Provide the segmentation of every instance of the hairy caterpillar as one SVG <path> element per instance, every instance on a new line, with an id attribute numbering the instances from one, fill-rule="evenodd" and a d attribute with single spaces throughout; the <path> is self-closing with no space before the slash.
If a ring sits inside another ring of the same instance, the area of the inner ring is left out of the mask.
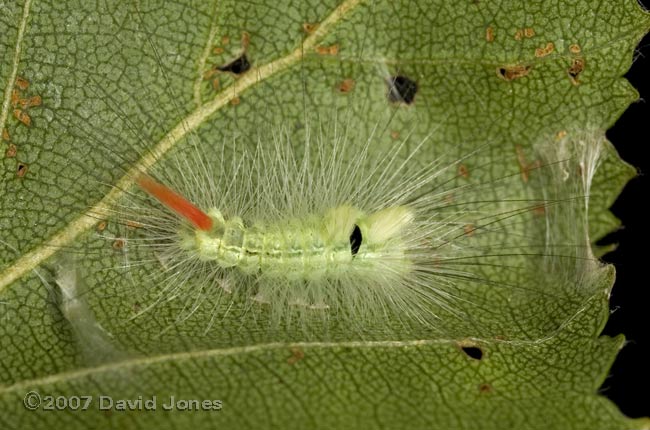
<path id="1" fill-rule="evenodd" d="M 587 277 L 599 266 L 592 256 L 587 232 L 588 190 L 605 143 L 594 129 L 541 138 L 528 163 L 517 145 L 509 171 L 493 174 L 493 163 L 481 161 L 494 142 L 479 143 L 459 156 L 429 155 L 436 128 L 420 139 L 387 137 L 388 126 L 375 125 L 368 135 L 353 128 L 344 111 L 319 117 L 306 114 L 300 127 L 280 123 L 248 136 L 234 132 L 232 138 L 216 146 L 192 139 L 149 171 L 126 170 L 125 178 L 141 190 L 115 189 L 124 195 L 103 214 L 87 213 L 98 219 L 100 234 L 126 276 L 117 287 L 138 290 L 138 281 L 124 282 L 140 271 L 148 288 L 135 315 L 171 300 L 182 303 L 178 320 L 190 319 L 207 301 L 210 320 L 206 330 L 229 315 L 248 315 L 278 325 L 298 326 L 309 331 L 332 321 L 364 332 L 367 327 L 414 324 L 448 333 L 469 331 L 477 315 L 488 320 L 502 310 L 481 307 L 485 295 L 503 294 L 505 307 L 513 301 L 552 302 L 566 293 L 574 300 L 589 292 L 575 286 L 589 284 Z M 143 149 L 133 148 L 130 153 L 116 153 L 80 121 L 58 118 L 64 125 L 101 150 L 115 166 L 132 164 L 149 154 Z M 92 86 L 127 131 L 143 143 L 149 140 L 99 85 Z M 376 142 L 389 138 L 393 145 L 380 147 Z"/>
<path id="2" fill-rule="evenodd" d="M 473 320 L 465 309 L 481 310 L 475 299 L 490 290 L 516 297 L 527 295 L 529 300 L 554 297 L 565 290 L 583 293 L 576 284 L 587 284 L 585 277 L 598 264 L 590 253 L 584 218 L 588 212 L 587 193 L 604 143 L 591 133 L 574 132 L 571 136 L 540 145 L 540 163 L 526 171 L 532 196 L 524 199 L 508 199 L 508 189 L 522 182 L 521 170 L 479 184 L 465 183 L 463 166 L 491 147 L 486 143 L 458 160 L 441 156 L 422 165 L 416 162 L 429 141 L 425 138 L 408 148 L 408 137 L 386 152 L 371 152 L 376 135 L 358 143 L 351 128 L 335 117 L 328 122 L 314 121 L 303 130 L 302 145 L 296 145 L 289 130 L 282 126 L 259 138 L 250 150 L 235 141 L 220 148 L 214 162 L 194 145 L 174 157 L 163 168 L 134 174 L 132 180 L 142 191 L 128 192 L 122 202 L 113 208 L 114 219 L 127 228 L 117 235 L 102 233 L 112 245 L 120 244 L 128 272 L 154 263 L 147 276 L 156 287 L 156 297 L 150 307 L 161 300 L 180 299 L 184 304 L 181 319 L 190 318 L 205 300 L 214 303 L 209 327 L 226 317 L 238 303 L 243 314 L 267 313 L 272 325 L 297 325 L 305 329 L 333 318 L 340 324 L 351 324 L 358 330 L 385 324 L 414 324 L 446 331 L 460 319 Z M 537 291 L 533 278 L 527 286 L 511 284 L 484 274 L 484 267 L 496 267 L 505 272 L 522 273 L 556 279 L 557 290 Z M 576 217 L 570 231 L 560 231 L 564 217 Z M 494 192 L 506 196 L 498 200 L 485 199 L 484 194 Z M 499 261 L 506 256 L 518 261 L 507 266 Z M 515 234 L 523 224 L 526 232 Z"/>
<path id="3" fill-rule="evenodd" d="M 193 317 L 204 301 L 217 322 L 235 310 L 277 323 L 323 318 L 362 328 L 413 322 L 457 335 L 470 333 L 512 305 L 525 316 L 526 302 L 554 302 L 560 297 L 584 294 L 576 284 L 595 267 L 586 230 L 588 183 L 580 172 L 592 172 L 599 158 L 583 160 L 585 147 L 600 155 L 605 144 L 598 130 L 559 129 L 540 135 L 536 142 L 514 142 L 498 147 L 488 132 L 482 141 L 442 132 L 438 136 L 435 123 L 417 124 L 418 105 L 405 108 L 398 85 L 409 90 L 408 102 L 413 103 L 416 87 L 394 73 L 368 74 L 365 90 L 382 104 L 368 106 L 356 99 L 336 115 L 304 105 L 300 115 L 277 112 L 260 122 L 260 132 L 238 128 L 236 114 L 224 113 L 223 123 L 232 120 L 234 132 L 194 134 L 198 125 L 179 123 L 171 131 L 180 130 L 169 153 L 148 152 L 152 142 L 162 140 L 156 121 L 142 124 L 137 114 L 137 101 L 121 86 L 125 81 L 105 74 L 74 71 L 70 74 L 83 75 L 78 87 L 86 96 L 83 107 L 57 113 L 53 121 L 71 133 L 80 151 L 92 146 L 104 157 L 103 164 L 127 179 L 107 181 L 105 171 L 85 173 L 121 196 L 107 210 L 94 212 L 106 250 L 88 247 L 88 263 L 100 260 L 101 252 L 113 252 L 106 260 L 123 259 L 122 268 L 135 282 L 96 282 L 100 288 L 110 285 L 123 292 L 145 284 L 154 297 L 145 297 L 148 306 L 174 300 L 182 303 L 180 320 Z M 155 120 L 166 110 L 183 111 L 170 90 L 153 96 L 156 109 L 144 113 Z M 160 200 L 168 200 L 173 210 L 129 186 L 138 183 Z M 186 200 L 201 210 L 195 223 L 188 221 Z M 358 111 L 373 110 L 373 122 L 360 123 Z M 432 116 L 445 128 L 444 103 Z M 499 113 L 476 127 L 488 129 L 501 119 Z M 217 250 L 220 242 L 231 248 L 229 255 Z M 266 116 L 264 110 L 255 105 L 254 118 Z M 198 241 L 208 223 L 217 226 Z M 152 67 L 165 67 L 155 54 Z M 156 165 L 139 161 L 151 155 Z M 479 94 L 470 101 L 481 106 Z M 360 80 L 355 91 L 364 89 Z M 273 86 L 260 84 L 275 93 Z"/>

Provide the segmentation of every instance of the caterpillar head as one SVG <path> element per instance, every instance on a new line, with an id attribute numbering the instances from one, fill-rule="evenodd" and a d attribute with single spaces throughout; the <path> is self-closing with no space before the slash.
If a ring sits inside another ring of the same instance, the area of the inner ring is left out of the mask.
<path id="1" fill-rule="evenodd" d="M 385 208 L 371 214 L 367 214 L 356 208 L 346 205 L 330 209 L 325 216 L 325 224 L 326 236 L 334 243 L 344 243 L 349 240 L 352 255 L 362 257 L 368 253 L 376 253 L 385 250 L 403 252 L 403 236 L 405 231 L 412 223 L 415 217 L 413 210 L 405 206 L 396 206 Z"/>

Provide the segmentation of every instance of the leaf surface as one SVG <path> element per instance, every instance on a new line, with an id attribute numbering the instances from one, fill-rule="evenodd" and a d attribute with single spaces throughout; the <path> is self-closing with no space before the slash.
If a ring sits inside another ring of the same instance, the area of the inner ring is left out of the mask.
<path id="1" fill-rule="evenodd" d="M 524 154 L 531 162 L 537 146 L 565 132 L 587 129 L 601 135 L 638 95 L 622 76 L 631 65 L 634 47 L 650 26 L 650 17 L 635 1 L 455 2 L 324 1 L 140 3 L 41 2 L 36 0 L 6 4 L 0 22 L 0 81 L 5 88 L 0 121 L 6 131 L 5 151 L 15 144 L 16 154 L 3 159 L 0 225 L 4 247 L 0 249 L 0 418 L 3 428 L 67 427 L 185 428 L 191 425 L 225 428 L 498 428 L 611 429 L 650 428 L 648 420 L 630 420 L 597 391 L 624 340 L 598 336 L 606 321 L 613 269 L 592 263 L 583 285 L 559 286 L 557 274 L 484 268 L 483 276 L 506 288 L 482 289 L 471 297 L 480 306 L 466 309 L 472 318 L 441 321 L 440 332 L 422 326 L 384 327 L 363 335 L 335 321 L 327 335 L 306 337 L 298 328 L 268 333 L 263 319 L 228 320 L 206 331 L 212 317 L 210 297 L 196 312 L 187 314 L 186 301 L 163 301 L 142 318 L 131 318 L 156 296 L 145 269 L 135 270 L 129 279 L 114 269 L 123 257 L 97 235 L 98 219 L 91 217 L 119 202 L 130 185 L 123 177 L 125 168 L 164 169 L 174 155 L 196 143 L 206 152 L 239 134 L 243 142 L 253 141 L 256 130 L 280 123 L 304 128 L 305 112 L 343 112 L 359 138 L 368 138 L 377 124 L 390 124 L 373 150 L 389 149 L 394 133 L 420 141 L 435 130 L 424 153 L 429 160 L 444 154 L 455 160 L 489 141 L 491 150 L 476 156 L 470 180 L 480 184 L 501 177 L 518 177 Z M 88 348 L 61 312 L 52 293 L 33 269 L 50 280 L 52 261 L 63 249 L 84 255 L 79 262 L 89 309 L 109 336 Z M 589 225 L 579 224 L 593 241 L 615 228 L 618 222 L 607 210 L 633 172 L 605 142 L 601 162 L 590 186 Z M 413 103 L 390 102 L 388 81 L 398 75 L 418 82 Z M 88 410 L 44 411 L 48 396 L 92 396 Z M 222 400 L 220 411 L 185 412 L 183 402 L 164 412 L 171 395 L 178 399 Z M 136 411 L 102 410 L 101 398 L 155 400 L 155 412 L 134 403 Z M 493 199 L 530 198 L 534 186 L 521 179 L 515 188 L 498 188 Z M 43 401 L 36 411 L 27 410 L 22 399 L 34 389 Z M 526 232 L 529 224 L 513 225 L 505 244 Z M 502 267 L 518 265 L 525 256 L 513 254 L 498 261 Z M 567 216 L 557 231 L 577 230 Z M 43 103 L 19 104 L 39 95 Z M 108 360 L 113 346 L 119 357 Z"/>

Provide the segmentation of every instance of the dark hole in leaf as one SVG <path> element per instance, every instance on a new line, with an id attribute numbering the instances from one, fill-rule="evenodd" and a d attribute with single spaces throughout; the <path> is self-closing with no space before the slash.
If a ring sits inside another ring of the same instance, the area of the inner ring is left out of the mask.
<path id="1" fill-rule="evenodd" d="M 507 81 L 512 81 L 512 80 L 521 78 L 528 75 L 533 68 L 529 65 L 523 65 L 520 64 L 516 65 L 511 65 L 503 67 L 498 67 L 497 71 L 500 76 Z"/>
<path id="2" fill-rule="evenodd" d="M 482 351 L 479 347 L 462 347 L 463 352 L 473 359 L 480 360 L 482 359 L 483 352 Z"/>
<path id="3" fill-rule="evenodd" d="M 352 255 L 354 256 L 357 254 L 362 243 L 362 234 L 360 229 L 356 224 L 350 236 L 350 242 Z"/>
<path id="4" fill-rule="evenodd" d="M 583 72 L 585 67 L 585 63 L 584 59 L 580 58 L 575 58 L 576 59 L 573 59 L 570 68 L 569 66 L 568 72 L 571 78 L 575 83 L 579 83 L 577 79 L 579 75 Z"/>
<path id="5" fill-rule="evenodd" d="M 230 72 L 237 75 L 243 74 L 251 68 L 251 64 L 246 55 L 247 54 L 243 54 L 232 62 L 226 65 L 221 67 L 217 67 L 218 70 L 226 72 Z"/>
<path id="6" fill-rule="evenodd" d="M 388 97 L 390 102 L 403 102 L 410 105 L 414 100 L 414 98 L 418 90 L 418 86 L 416 82 L 404 76 L 398 75 L 390 78 L 388 82 L 389 88 Z"/>
<path id="7" fill-rule="evenodd" d="M 28 167 L 26 164 L 22 163 L 18 163 L 17 167 L 17 171 L 16 173 L 18 177 L 24 177 L 27 172 L 28 168 Z"/>

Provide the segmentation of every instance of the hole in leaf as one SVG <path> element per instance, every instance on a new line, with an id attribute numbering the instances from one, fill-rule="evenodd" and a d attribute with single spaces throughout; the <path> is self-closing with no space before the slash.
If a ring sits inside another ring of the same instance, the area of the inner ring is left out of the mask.
<path id="1" fill-rule="evenodd" d="M 388 98 L 390 102 L 403 102 L 407 104 L 413 103 L 416 94 L 418 90 L 418 86 L 416 82 L 404 76 L 399 75 L 391 77 L 388 81 L 389 90 L 388 93 Z"/>
<path id="2" fill-rule="evenodd" d="M 238 75 L 243 74 L 251 68 L 251 64 L 246 55 L 247 54 L 242 54 L 241 56 L 230 63 L 226 65 L 221 67 L 216 68 L 221 71 L 228 72 Z"/>
<path id="3" fill-rule="evenodd" d="M 501 67 L 497 69 L 497 71 L 499 76 L 507 81 L 510 81 L 521 78 L 529 74 L 532 68 L 531 66 L 525 65 L 510 65 L 508 66 Z"/>
<path id="4" fill-rule="evenodd" d="M 20 162 L 17 165 L 17 169 L 16 173 L 17 177 L 21 178 L 25 176 L 28 170 L 28 165 L 24 163 Z"/>
<path id="5" fill-rule="evenodd" d="M 483 355 L 481 348 L 474 346 L 463 346 L 465 347 L 461 347 L 461 348 L 465 354 L 469 356 L 471 358 L 477 360 L 481 360 Z"/>
<path id="6" fill-rule="evenodd" d="M 568 73 L 570 77 L 571 81 L 574 85 L 578 85 L 580 83 L 579 79 L 579 75 L 583 72 L 585 67 L 585 63 L 584 59 L 580 58 L 574 58 L 568 70 Z"/>

